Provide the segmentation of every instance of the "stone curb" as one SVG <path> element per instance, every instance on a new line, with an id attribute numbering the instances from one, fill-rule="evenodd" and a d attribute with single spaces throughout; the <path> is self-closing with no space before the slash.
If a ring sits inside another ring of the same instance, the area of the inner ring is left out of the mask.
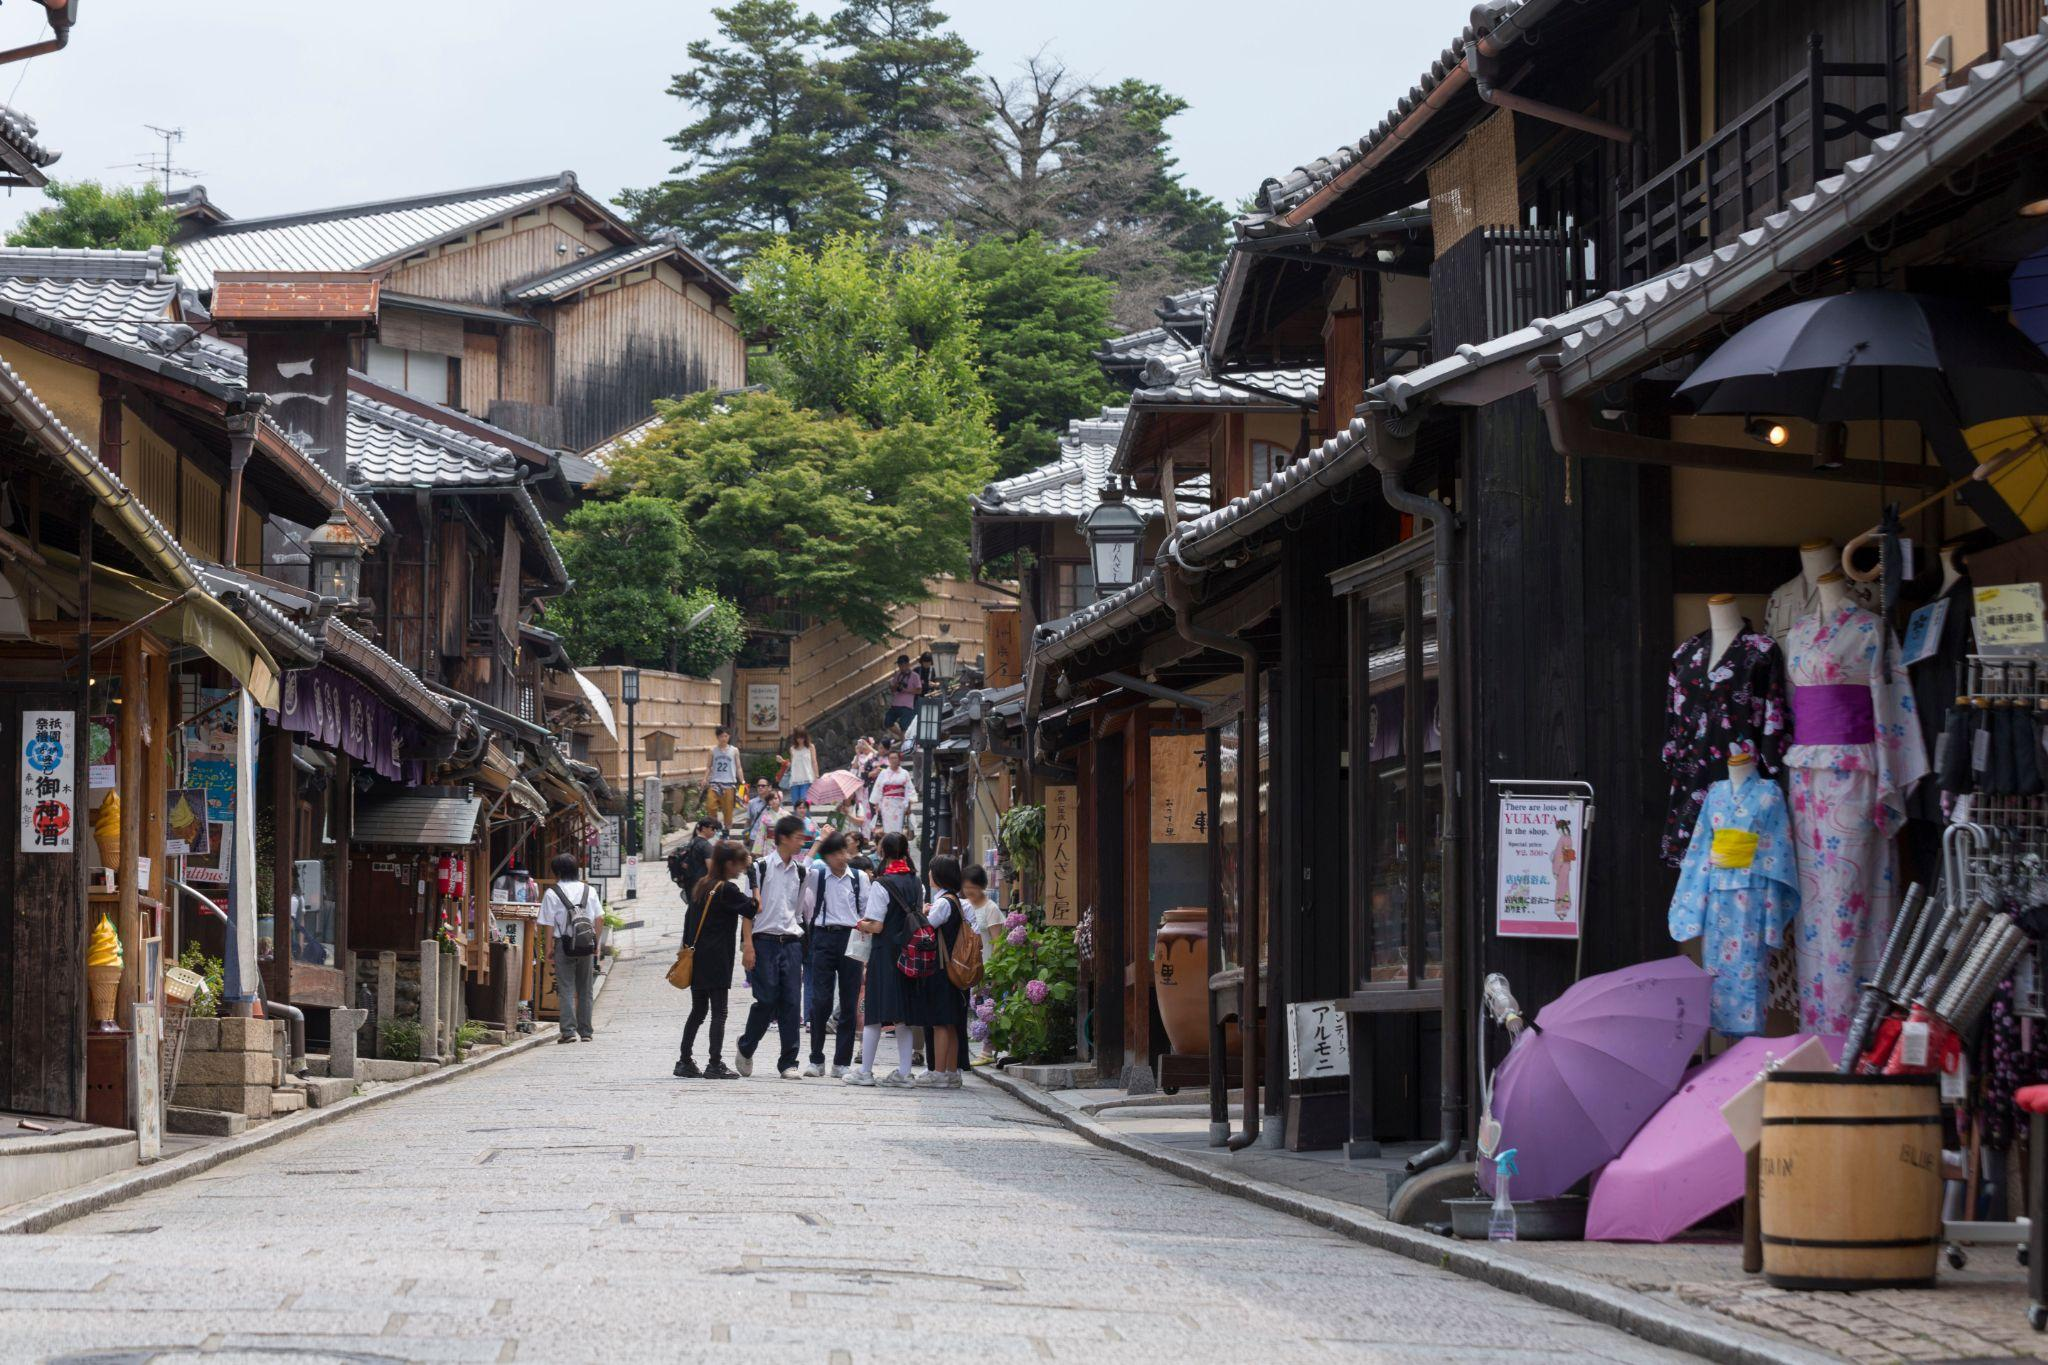
<path id="1" fill-rule="evenodd" d="M 1071 1109 L 1031 1086 L 990 1067 L 976 1066 L 970 1073 L 1093 1143 L 1197 1183 L 1301 1219 L 1351 1239 L 1488 1284 L 1634 1335 L 1651 1343 L 1734 1365 L 1820 1365 L 1837 1357 L 1734 1327 L 1706 1314 L 1667 1306 L 1584 1275 L 1530 1263 L 1479 1244 L 1470 1244 L 1404 1227 L 1344 1204 L 1210 1166 L 1120 1134 L 1089 1115 Z"/>
<path id="2" fill-rule="evenodd" d="M 455 1079 L 545 1045 L 554 1045 L 554 1031 L 541 1032 L 537 1026 L 536 1033 L 482 1055 L 321 1108 L 310 1108 L 295 1116 L 274 1120 L 240 1136 L 79 1187 L 47 1195 L 0 1214 L 0 1236 L 38 1233 L 207 1171 L 237 1157 L 267 1148 L 370 1107 Z M 592 1002 L 599 1001 L 619 967 L 632 959 L 622 956 L 614 959 L 612 970 L 601 974 Z"/>

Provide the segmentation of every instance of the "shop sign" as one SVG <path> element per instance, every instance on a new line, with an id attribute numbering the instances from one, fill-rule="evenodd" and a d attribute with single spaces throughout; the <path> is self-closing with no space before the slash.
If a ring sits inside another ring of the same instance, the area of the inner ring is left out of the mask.
<path id="1" fill-rule="evenodd" d="M 403 760 L 409 729 L 375 694 L 355 679 L 324 664 L 311 669 L 288 672 L 282 682 L 279 710 L 272 714 L 279 727 L 345 753 L 389 780 L 402 782 L 418 780 L 417 763 Z"/>
<path id="2" fill-rule="evenodd" d="M 234 821 L 215 822 L 210 832 L 212 850 L 204 855 L 190 855 L 184 860 L 184 880 L 195 885 L 211 885 L 226 886 L 230 883 Z"/>
<path id="3" fill-rule="evenodd" d="M 1046 886 L 1045 899 L 1046 924 L 1071 928 L 1078 924 L 1078 791 L 1074 785 L 1050 786 L 1046 792 L 1043 854 Z"/>
<path id="4" fill-rule="evenodd" d="M 1587 801 L 1578 796 L 1517 796 L 1503 794 L 1499 799 L 1496 854 L 1497 874 L 1496 933 L 1503 937 L 1548 937 L 1576 939 L 1580 937 Z"/>
<path id="5" fill-rule="evenodd" d="M 2048 629 L 2044 629 L 2043 595 L 2040 583 L 2027 583 L 1974 589 L 1974 629 L 1979 650 L 2002 652 L 2039 647 L 2048 643 Z"/>
<path id="6" fill-rule="evenodd" d="M 1348 1021 L 1337 1000 L 1294 1003 L 1288 1013 L 1289 1080 L 1310 1080 L 1349 1076 Z"/>
<path id="7" fill-rule="evenodd" d="M 203 855 L 211 851 L 211 823 L 207 817 L 208 793 L 200 787 L 173 788 L 167 795 L 168 829 L 164 851 L 174 856 Z"/>
<path id="8" fill-rule="evenodd" d="M 113 789 L 117 784 L 117 765 L 116 752 L 118 721 L 114 716 L 93 716 L 88 721 L 88 791 Z"/>
<path id="9" fill-rule="evenodd" d="M 594 878 L 618 878 L 622 872 L 623 816 L 612 816 L 597 822 L 595 839 L 591 849 L 589 873 Z"/>
<path id="10" fill-rule="evenodd" d="M 75 796 L 75 713 L 62 711 L 22 711 L 22 756 L 20 774 L 20 850 L 25 853 L 68 853 L 74 848 L 76 803 Z"/>
<path id="11" fill-rule="evenodd" d="M 1151 843 L 1156 844 L 1199 844 L 1206 841 L 1208 821 L 1208 787 L 1206 771 L 1206 736 L 1200 733 L 1154 735 L 1150 742 L 1151 770 L 1150 777 L 1152 816 Z"/>

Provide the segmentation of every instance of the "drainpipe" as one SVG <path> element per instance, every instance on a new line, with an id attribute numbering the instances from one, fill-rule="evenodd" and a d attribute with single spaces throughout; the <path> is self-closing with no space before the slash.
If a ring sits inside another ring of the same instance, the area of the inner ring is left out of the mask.
<path id="1" fill-rule="evenodd" d="M 1259 661 L 1256 649 L 1234 636 L 1197 626 L 1192 619 L 1191 571 L 1180 559 L 1176 540 L 1169 540 L 1161 549 L 1158 567 L 1177 633 L 1191 644 L 1234 656 L 1241 661 L 1243 710 L 1238 766 L 1238 804 L 1240 824 L 1240 879 L 1239 904 L 1244 926 L 1241 941 L 1243 964 L 1239 1019 L 1242 1054 L 1243 1128 L 1223 1143 L 1233 1153 L 1256 1142 L 1260 1127 L 1258 1006 L 1259 1002 L 1258 832 L 1259 724 Z M 1227 1128 L 1227 1081 L 1212 1100 L 1212 1132 L 1218 1120 Z M 1213 958 L 1221 943 L 1220 907 L 1212 907 L 1209 941 Z M 1212 1057 L 1224 1058 L 1221 1026 L 1214 1022 L 1212 1010 L 1211 1035 Z M 1212 1070 L 1212 1081 L 1222 1069 Z"/>
<path id="2" fill-rule="evenodd" d="M 1495 87 L 1496 62 L 1475 51 L 1467 54 L 1466 65 L 1472 76 L 1475 90 L 1482 103 L 1624 144 L 1633 143 L 1634 133 L 1619 125 L 1526 97 Z"/>
<path id="3" fill-rule="evenodd" d="M 261 408 L 229 415 L 226 422 L 229 433 L 230 457 L 230 478 L 227 496 L 228 504 L 222 561 L 232 567 L 238 566 L 240 540 L 239 531 L 242 516 L 244 471 L 251 456 L 256 439 Z"/>
<path id="4" fill-rule="evenodd" d="M 37 0 L 46 10 L 53 37 L 36 43 L 0 52 L 0 64 L 7 64 L 60 50 L 67 46 L 72 26 L 76 19 L 77 0 Z"/>
<path id="5" fill-rule="evenodd" d="M 1406 1163 L 1410 1174 L 1452 1160 L 1463 1142 L 1465 1109 L 1464 1054 L 1463 836 L 1461 770 L 1461 715 L 1458 704 L 1458 616 L 1453 553 L 1454 513 L 1438 500 L 1409 490 L 1402 481 L 1412 455 L 1419 416 L 1394 417 L 1386 402 L 1365 405 L 1372 414 L 1372 462 L 1381 472 L 1383 496 L 1391 506 L 1428 524 L 1434 540 L 1433 566 L 1437 619 L 1440 756 L 1446 779 L 1442 840 L 1442 910 L 1441 1136 L 1436 1144 Z"/>

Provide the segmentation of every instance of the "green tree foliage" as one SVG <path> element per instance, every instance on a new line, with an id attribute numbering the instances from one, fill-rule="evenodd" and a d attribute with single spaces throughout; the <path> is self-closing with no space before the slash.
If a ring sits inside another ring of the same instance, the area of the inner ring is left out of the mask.
<path id="1" fill-rule="evenodd" d="M 857 111 L 846 138 L 845 157 L 877 203 L 885 221 L 894 215 L 898 173 L 910 158 L 913 141 L 942 127 L 949 113 L 971 108 L 973 97 L 966 75 L 977 54 L 945 26 L 949 18 L 925 0 L 850 0 L 829 21 L 830 40 L 843 52 L 834 65 L 842 87 Z"/>
<path id="2" fill-rule="evenodd" d="M 706 674 L 737 652 L 745 632 L 738 607 L 701 587 L 712 566 L 674 507 L 660 498 L 628 496 L 617 501 L 589 502 L 571 511 L 554 533 L 557 545 L 576 588 L 552 606 L 548 622 L 561 631 L 574 657 L 591 662 L 623 663 Z M 683 631 L 696 612 L 710 604 L 714 615 L 684 638 Z"/>
<path id="3" fill-rule="evenodd" d="M 994 404 L 1000 447 L 998 474 L 1006 477 L 1053 459 L 1060 434 L 1069 419 L 1093 414 L 1115 394 L 1093 355 L 1115 330 L 1110 314 L 1113 285 L 1087 270 L 1087 252 L 1058 245 L 1033 232 L 1020 240 L 985 237 L 966 250 L 961 263 L 983 299 L 980 325 L 983 377 Z"/>
<path id="4" fill-rule="evenodd" d="M 869 640 L 886 639 L 897 607 L 924 598 L 929 577 L 966 571 L 968 498 L 990 477 L 988 440 L 964 439 L 961 422 L 902 419 L 876 430 L 858 418 L 799 407 L 781 392 L 718 397 L 708 393 L 661 407 L 666 421 L 613 461 L 606 491 L 667 499 L 693 531 L 709 562 L 710 583 L 727 596 L 775 595 L 810 617 L 837 620 Z"/>
<path id="5" fill-rule="evenodd" d="M 94 181 L 50 182 L 43 192 L 55 205 L 29 213 L 6 238 L 9 246 L 143 250 L 168 243 L 175 227 L 175 214 L 166 206 L 161 190 L 153 185 L 136 188 L 103 185 Z"/>
<path id="6" fill-rule="evenodd" d="M 1188 102 L 1151 83 L 1128 79 L 1101 92 L 1098 98 L 1104 108 L 1117 110 L 1144 147 L 1151 171 L 1136 201 L 1139 221 L 1162 233 L 1161 242 L 1170 252 L 1176 277 L 1199 284 L 1213 281 L 1220 269 L 1230 240 L 1230 212 L 1221 202 L 1186 185 L 1177 170 L 1178 160 L 1172 153 L 1167 121 L 1190 108 Z"/>
<path id="7" fill-rule="evenodd" d="M 766 380 L 802 407 L 853 415 L 874 428 L 906 421 L 944 426 L 965 442 L 987 446 L 992 406 L 980 377 L 979 297 L 963 266 L 963 249 L 947 238 L 883 252 L 872 238 L 837 234 L 813 252 L 782 239 L 755 256 L 735 305 L 748 329 L 774 337 L 772 358 L 761 367 Z"/>
<path id="8" fill-rule="evenodd" d="M 692 68 L 673 77 L 668 93 L 690 105 L 699 117 L 667 140 L 683 158 L 666 181 L 647 189 L 626 191 L 617 201 L 643 229 L 674 230 L 698 250 L 729 261 L 786 234 L 810 243 L 865 221 L 869 208 L 860 180 L 839 152 L 857 108 L 818 49 L 826 37 L 825 24 L 790 0 L 738 0 L 714 11 L 723 41 L 697 39 L 686 50 Z"/>

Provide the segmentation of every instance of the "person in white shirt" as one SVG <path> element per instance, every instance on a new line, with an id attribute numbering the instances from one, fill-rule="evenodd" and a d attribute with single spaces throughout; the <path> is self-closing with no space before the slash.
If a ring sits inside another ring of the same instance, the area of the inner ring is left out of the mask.
<path id="1" fill-rule="evenodd" d="M 778 1026 L 780 1045 L 777 1069 L 782 1079 L 797 1079 L 800 1040 L 803 963 L 802 909 L 804 888 L 810 871 L 799 856 L 804 827 L 801 818 L 785 815 L 774 825 L 774 851 L 756 867 L 756 914 L 743 925 L 742 958 L 755 998 L 737 1047 L 737 1069 L 743 1077 L 753 1074 L 753 1056 L 772 1019 Z"/>
<path id="2" fill-rule="evenodd" d="M 916 780 L 914 774 L 904 767 L 900 750 L 892 749 L 887 754 L 885 765 L 876 775 L 869 794 L 869 801 L 882 833 L 906 833 L 908 814 L 916 800 Z"/>
<path id="3" fill-rule="evenodd" d="M 537 922 L 552 933 L 560 1028 L 559 1044 L 593 1040 L 592 1011 L 596 954 L 574 955 L 569 950 L 574 919 L 588 918 L 595 933 L 603 915 L 603 904 L 595 888 L 583 880 L 576 857 L 564 852 L 553 857 L 550 867 L 556 882 L 542 896 L 537 913 Z"/>
<path id="4" fill-rule="evenodd" d="M 986 868 L 978 863 L 964 868 L 962 898 L 969 924 L 982 936 L 984 962 L 992 961 L 998 944 L 1005 940 L 1006 920 L 996 897 L 988 892 L 989 876 Z M 974 1052 L 981 1060 L 992 1060 L 994 1054 L 985 1032 Z M 970 991 L 970 1016 L 976 999 L 984 993 L 979 986 Z M 971 1016 L 967 1026 L 971 1031 L 975 1021 Z"/>
<path id="5" fill-rule="evenodd" d="M 737 794 L 743 780 L 741 751 L 730 743 L 730 731 L 721 726 L 716 732 L 715 743 L 708 760 L 706 773 L 709 811 L 718 815 L 722 828 L 730 832 L 734 822 Z"/>
<path id="6" fill-rule="evenodd" d="M 818 844 L 818 860 L 811 864 L 806 890 L 806 917 L 810 925 L 806 985 L 810 1048 L 804 1077 L 825 1076 L 824 1037 L 837 994 L 837 1013 L 833 1060 L 829 1075 L 842 1079 L 851 1064 L 856 1032 L 855 1015 L 861 990 L 865 960 L 848 954 L 856 928 L 864 916 L 865 898 L 872 880 L 850 866 L 851 843 L 845 834 L 834 832 Z"/>
<path id="7" fill-rule="evenodd" d="M 806 803 L 809 787 L 818 779 L 819 771 L 817 753 L 805 728 L 799 726 L 792 734 L 786 777 L 789 803 L 793 807 Z"/>

